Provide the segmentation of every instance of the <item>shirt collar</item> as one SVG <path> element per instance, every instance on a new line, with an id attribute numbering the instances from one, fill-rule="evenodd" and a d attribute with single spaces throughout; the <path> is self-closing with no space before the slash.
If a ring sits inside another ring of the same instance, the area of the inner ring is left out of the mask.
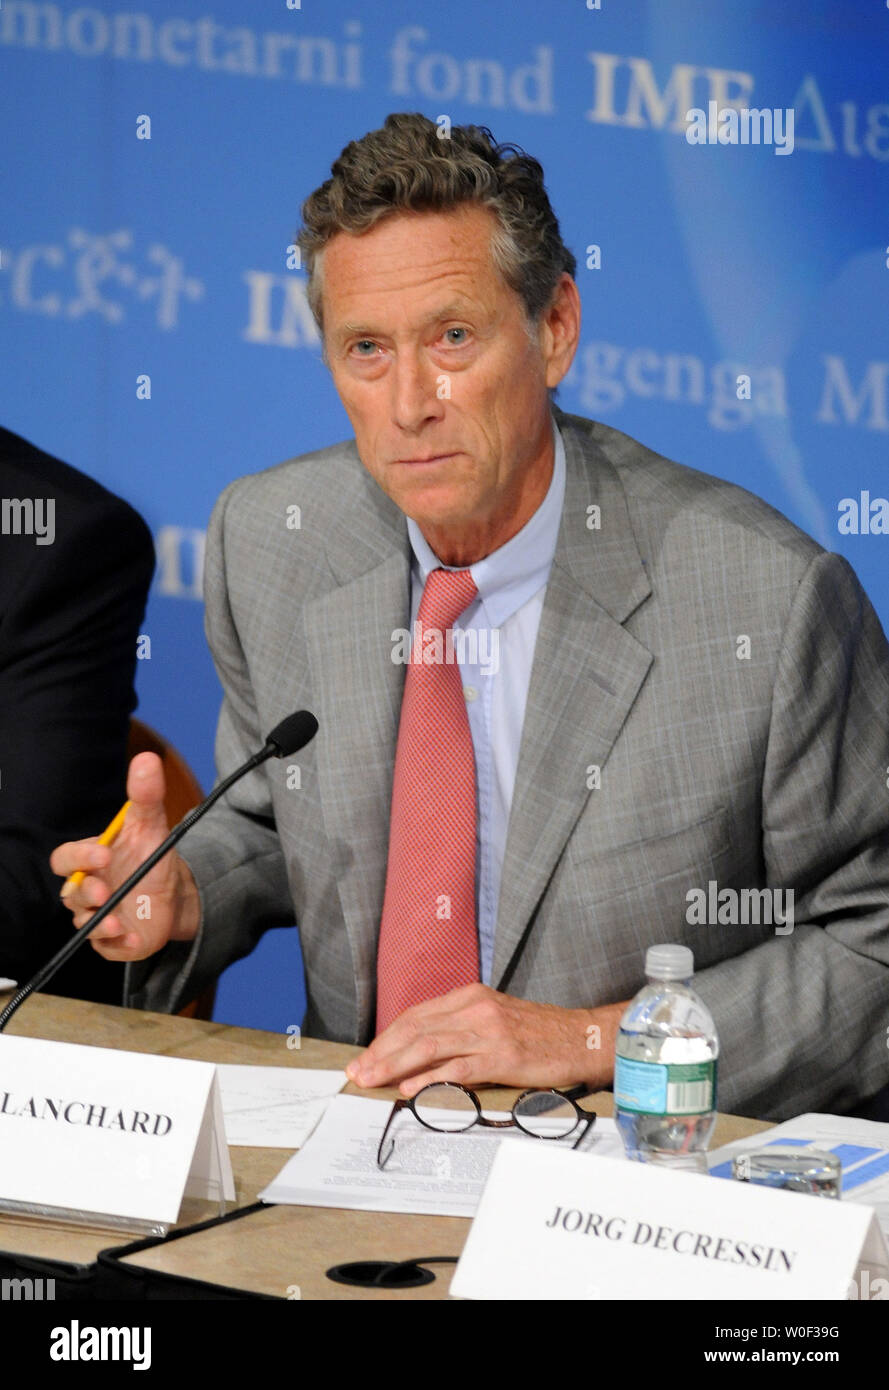
<path id="1" fill-rule="evenodd" d="M 469 568 L 491 627 L 499 627 L 547 582 L 557 542 L 564 501 L 566 470 L 564 445 L 555 418 L 551 416 L 554 442 L 554 466 L 550 485 L 542 502 L 520 531 L 502 546 Z M 454 569 L 459 567 L 443 565 L 424 538 L 417 522 L 407 517 L 407 525 L 413 556 L 412 572 L 424 587 L 430 572 L 436 568 Z"/>

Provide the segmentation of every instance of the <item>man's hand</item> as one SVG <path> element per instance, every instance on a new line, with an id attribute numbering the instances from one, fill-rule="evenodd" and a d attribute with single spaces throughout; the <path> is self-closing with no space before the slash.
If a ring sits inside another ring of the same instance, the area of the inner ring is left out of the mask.
<path id="1" fill-rule="evenodd" d="M 127 795 L 131 803 L 122 828 L 112 846 L 98 845 L 97 837 L 58 845 L 49 859 L 53 872 L 66 878 L 80 868 L 88 874 L 63 900 L 73 914 L 74 925 L 81 928 L 112 893 L 161 843 L 169 831 L 164 806 L 165 787 L 162 761 L 156 754 L 145 752 L 132 759 L 128 770 Z M 170 939 L 186 940 L 195 937 L 200 919 L 199 897 L 191 873 L 175 851 L 170 850 L 90 936 L 90 944 L 109 961 L 132 961 L 146 958 L 162 948 Z"/>
<path id="2" fill-rule="evenodd" d="M 406 1010 L 346 1069 L 351 1081 L 365 1087 L 399 1086 L 401 1094 L 410 1098 L 431 1081 L 453 1081 L 472 1087 L 494 1082 L 517 1087 L 566 1087 L 581 1082 L 603 1088 L 613 1080 L 615 1036 L 626 1002 L 589 1009 L 571 1009 L 525 1001 L 476 982 Z"/>

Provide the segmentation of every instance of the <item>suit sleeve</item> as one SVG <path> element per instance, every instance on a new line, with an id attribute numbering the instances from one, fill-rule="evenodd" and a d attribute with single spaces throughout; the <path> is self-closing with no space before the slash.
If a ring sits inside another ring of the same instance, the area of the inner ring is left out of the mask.
<path id="1" fill-rule="evenodd" d="M 284 858 L 276 828 L 266 768 L 262 766 L 243 777 L 184 838 L 178 850 L 195 878 L 201 902 L 201 922 L 195 942 L 173 942 L 152 958 L 127 967 L 126 1003 L 134 1007 L 173 1012 L 203 991 L 228 965 L 248 954 L 267 929 L 294 925 L 294 914 Z M 263 745 L 268 731 L 260 728 L 247 662 L 230 606 L 226 568 L 226 544 L 239 545 L 231 521 L 237 517 L 238 482 L 226 489 L 216 503 L 208 527 L 204 577 L 205 631 L 224 693 L 217 729 L 215 749 L 217 784 Z M 249 566 L 249 555 L 236 557 Z"/>
<path id="2" fill-rule="evenodd" d="M 125 794 L 126 752 L 129 717 L 136 703 L 133 686 L 137 639 L 154 563 L 151 535 L 137 512 L 116 498 L 62 515 L 56 540 L 45 548 L 37 546 L 3 615 L 3 657 L 0 663 L 0 973 L 26 980 L 71 934 L 71 916 L 58 900 L 60 881 L 49 869 L 49 853 L 59 841 L 97 834 L 119 808 Z M 78 993 L 94 984 L 97 963 L 90 952 L 72 962 L 52 985 Z M 118 967 L 107 967 L 113 973 L 118 1000 L 123 976 Z M 79 960 L 87 962 L 88 973 L 75 968 Z"/>
<path id="3" fill-rule="evenodd" d="M 813 559 L 799 586 L 786 625 L 778 661 L 763 782 L 763 850 L 769 887 L 794 889 L 794 930 L 702 971 L 696 978 L 700 993 L 713 1011 L 721 1041 L 719 1108 L 779 1120 L 811 1109 L 847 1111 L 889 1082 L 889 648 L 875 612 L 849 564 L 839 555 L 823 552 Z"/>

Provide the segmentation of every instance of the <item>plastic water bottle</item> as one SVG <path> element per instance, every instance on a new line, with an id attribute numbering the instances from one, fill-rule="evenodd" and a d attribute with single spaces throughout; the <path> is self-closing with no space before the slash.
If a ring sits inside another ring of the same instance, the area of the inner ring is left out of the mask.
<path id="1" fill-rule="evenodd" d="M 661 945 L 647 949 L 645 967 L 648 984 L 636 995 L 621 1018 L 615 1052 L 614 1113 L 628 1158 L 706 1174 L 706 1152 L 716 1120 L 716 1081 L 718 1042 L 713 1018 L 691 985 L 694 969 L 693 951 L 683 945 Z"/>

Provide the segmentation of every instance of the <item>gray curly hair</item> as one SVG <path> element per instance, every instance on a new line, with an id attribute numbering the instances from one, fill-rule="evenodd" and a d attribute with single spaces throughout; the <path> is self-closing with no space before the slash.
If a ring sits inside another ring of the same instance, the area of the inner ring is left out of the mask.
<path id="1" fill-rule="evenodd" d="M 421 113 L 391 113 L 381 127 L 348 144 L 331 166 L 332 176 L 307 197 L 301 208 L 303 224 L 296 238 L 308 276 L 307 299 L 323 338 L 323 320 L 321 307 L 323 247 L 338 230 L 358 235 L 397 211 L 443 211 L 469 202 L 490 208 L 497 217 L 490 245 L 494 262 L 508 285 L 521 297 L 530 328 L 549 303 L 562 273 L 576 274 L 576 258 L 562 241 L 559 225 L 546 192 L 541 164 L 514 144 L 497 144 L 487 126 L 453 126 L 443 139 L 441 127 Z"/>

